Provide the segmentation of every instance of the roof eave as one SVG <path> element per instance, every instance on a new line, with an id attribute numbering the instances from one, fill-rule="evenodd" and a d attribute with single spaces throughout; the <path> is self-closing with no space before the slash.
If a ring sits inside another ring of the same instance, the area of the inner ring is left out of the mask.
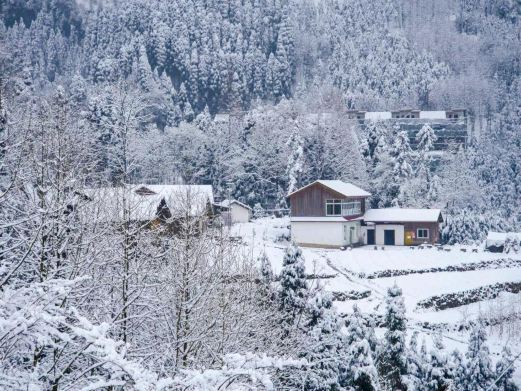
<path id="1" fill-rule="evenodd" d="M 371 196 L 372 194 L 364 191 L 366 195 L 348 195 L 338 192 L 337 190 L 330 187 L 323 183 L 319 180 L 317 180 L 296 190 L 286 196 L 286 198 L 289 198 L 297 193 L 304 190 L 309 187 L 314 186 L 312 185 L 318 184 L 325 187 L 330 190 L 336 193 L 343 195 L 344 197 L 357 198 L 366 198 Z"/>

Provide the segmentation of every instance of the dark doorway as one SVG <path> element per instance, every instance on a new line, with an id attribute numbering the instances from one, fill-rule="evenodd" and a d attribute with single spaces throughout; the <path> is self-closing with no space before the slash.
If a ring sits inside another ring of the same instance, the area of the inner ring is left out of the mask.
<path id="1" fill-rule="evenodd" d="M 384 230 L 384 245 L 395 245 L 395 230 Z"/>
<path id="2" fill-rule="evenodd" d="M 367 244 L 370 245 L 374 245 L 375 243 L 375 230 L 373 229 L 369 230 L 367 230 Z"/>

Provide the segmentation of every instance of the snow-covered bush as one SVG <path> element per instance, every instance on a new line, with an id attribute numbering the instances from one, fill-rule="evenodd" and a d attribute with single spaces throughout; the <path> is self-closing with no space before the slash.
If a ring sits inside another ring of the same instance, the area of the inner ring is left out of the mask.
<path id="1" fill-rule="evenodd" d="M 516 235 L 507 234 L 506 238 L 505 239 L 503 250 L 504 253 L 514 253 L 516 254 L 520 252 L 520 244 L 518 236 Z"/>
<path id="2" fill-rule="evenodd" d="M 456 210 L 452 209 L 444 215 L 445 219 L 441 231 L 441 238 L 443 243 L 448 244 L 474 244 L 478 242 L 482 242 L 486 237 L 489 227 L 489 222 L 482 213 L 468 209 Z"/>
<path id="3" fill-rule="evenodd" d="M 256 219 L 262 218 L 267 216 L 265 215 L 267 215 L 265 210 L 260 203 L 256 203 L 253 208 L 253 218 Z"/>

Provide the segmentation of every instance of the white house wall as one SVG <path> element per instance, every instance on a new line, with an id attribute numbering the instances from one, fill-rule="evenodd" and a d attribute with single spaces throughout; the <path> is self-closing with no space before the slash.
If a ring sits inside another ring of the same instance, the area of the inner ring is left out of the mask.
<path id="1" fill-rule="evenodd" d="M 362 244 L 367 245 L 367 231 L 370 230 L 374 230 L 374 226 L 360 226 L 360 235 L 361 243 L 364 243 Z"/>
<path id="2" fill-rule="evenodd" d="M 377 245 L 384 245 L 384 230 L 395 230 L 395 245 L 404 245 L 404 226 L 402 225 L 380 224 L 382 225 L 376 225 L 375 231 L 375 241 Z"/>
<path id="3" fill-rule="evenodd" d="M 241 206 L 236 204 L 232 204 L 230 208 L 231 208 L 231 211 L 232 223 L 244 223 L 249 221 L 250 217 L 250 211 L 247 209 Z"/>
<path id="4" fill-rule="evenodd" d="M 291 228 L 292 240 L 301 245 L 324 247 L 339 247 L 347 244 L 344 238 L 344 225 L 346 225 L 348 230 L 352 226 L 356 227 L 355 233 L 357 241 L 360 234 L 360 227 L 359 223 L 351 222 L 302 221 L 291 221 Z"/>

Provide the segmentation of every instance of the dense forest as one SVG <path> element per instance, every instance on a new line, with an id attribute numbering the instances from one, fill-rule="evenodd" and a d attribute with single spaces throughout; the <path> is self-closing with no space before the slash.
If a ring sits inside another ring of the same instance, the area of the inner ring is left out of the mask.
<path id="1" fill-rule="evenodd" d="M 284 207 L 287 190 L 318 178 L 341 178 L 363 185 L 379 196 L 374 205 L 413 205 L 424 202 L 446 208 L 451 216 L 446 241 L 480 240 L 488 228 L 517 228 L 520 220 L 519 201 L 519 87 L 520 83 L 519 4 L 507 1 L 444 1 L 440 2 L 379 0 L 367 4 L 361 1 L 292 2 L 288 1 L 178 1 L 175 8 L 165 1 L 126 1 L 77 3 L 72 1 L 11 1 L 2 5 L 2 100 L 8 128 L 37 109 L 35 99 L 49 99 L 58 88 L 62 89 L 69 109 L 104 153 L 98 168 L 106 174 L 102 179 L 114 183 L 117 179 L 105 166 L 111 159 L 109 150 L 118 140 L 112 126 L 118 122 L 118 100 L 131 98 L 137 106 L 133 116 L 138 125 L 131 139 L 143 138 L 136 155 L 135 181 L 209 183 L 222 193 L 229 193 L 252 206 L 258 203 L 267 208 Z M 400 145 L 396 129 L 384 122 L 364 132 L 345 119 L 345 111 L 352 108 L 376 111 L 403 107 L 443 110 L 456 107 L 467 108 L 472 128 L 467 149 L 446 154 L 436 168 L 425 172 L 427 154 L 411 151 L 408 144 Z M 219 113 L 231 113 L 230 119 L 222 124 L 211 120 Z M 392 168 L 395 155 L 408 164 Z M 468 200 L 468 188 L 475 190 Z"/>
<path id="2" fill-rule="evenodd" d="M 285 207 L 287 190 L 318 178 L 340 178 L 362 185 L 378 195 L 373 204 L 414 206 L 426 202 L 446 209 L 450 216 L 444 237 L 449 242 L 480 240 L 488 229 L 518 228 L 520 219 L 519 200 L 519 91 L 520 85 L 519 4 L 508 1 L 395 1 L 391 0 L 298 2 L 286 1 L 178 1 L 175 7 L 165 1 L 76 2 L 74 1 L 9 1 L 1 5 L 2 107 L 6 129 L 35 114 L 38 106 L 62 89 L 68 110 L 104 156 L 98 156 L 102 181 L 117 182 L 116 174 L 107 168 L 112 147 L 117 141 L 118 104 L 130 98 L 136 105 L 133 115 L 137 126 L 131 137 L 139 146 L 132 180 L 153 183 L 176 182 L 213 184 L 218 193 L 229 193 L 252 206 L 258 203 L 267 209 Z M 407 142 L 403 146 L 392 124 L 380 123 L 363 131 L 345 118 L 346 109 L 389 110 L 403 107 L 438 110 L 460 107 L 467 109 L 472 130 L 467 147 L 444 155 L 440 164 L 428 163 L 430 142 L 424 142 L 426 154 L 411 150 Z M 216 114 L 231 113 L 227 122 L 212 121 Z M 393 168 L 394 156 L 408 164 Z"/>
<path id="3" fill-rule="evenodd" d="M 187 389 L 206 390 L 247 387 L 318 390 L 516 390 L 507 376 L 492 384 L 510 363 L 508 348 L 494 369 L 488 357 L 483 328 L 474 326 L 466 357 L 457 352 L 445 354 L 441 344 L 428 351 L 414 339 L 405 347 L 406 321 L 399 287 L 388 291 L 384 338 L 374 336 L 375 321 L 354 310 L 347 335 L 325 292 L 307 282 L 299 248 L 288 247 L 281 276 L 274 276 L 265 259 L 251 260 L 226 238 L 194 236 L 194 227 L 188 223 L 177 237 L 156 236 L 126 220 L 120 228 L 108 227 L 70 207 L 85 188 L 143 183 L 211 184 L 218 195 L 230 195 L 256 209 L 286 209 L 288 192 L 316 179 L 342 179 L 372 191 L 372 206 L 439 207 L 444 209 L 443 241 L 450 244 L 482 241 L 488 230 L 521 230 L 521 3 L 510 0 L 126 0 L 100 1 L 46 0 L 9 0 L 0 2 L 0 362 L 0 388 L 69 390 L 86 389 Z M 427 110 L 466 108 L 472 131 L 466 145 L 452 145 L 441 154 L 432 153 L 436 135 L 427 123 L 418 134 L 414 149 L 405 133 L 384 120 L 363 127 L 347 118 L 347 110 L 387 111 L 405 107 Z M 243 275 L 248 289 L 224 281 Z"/>

